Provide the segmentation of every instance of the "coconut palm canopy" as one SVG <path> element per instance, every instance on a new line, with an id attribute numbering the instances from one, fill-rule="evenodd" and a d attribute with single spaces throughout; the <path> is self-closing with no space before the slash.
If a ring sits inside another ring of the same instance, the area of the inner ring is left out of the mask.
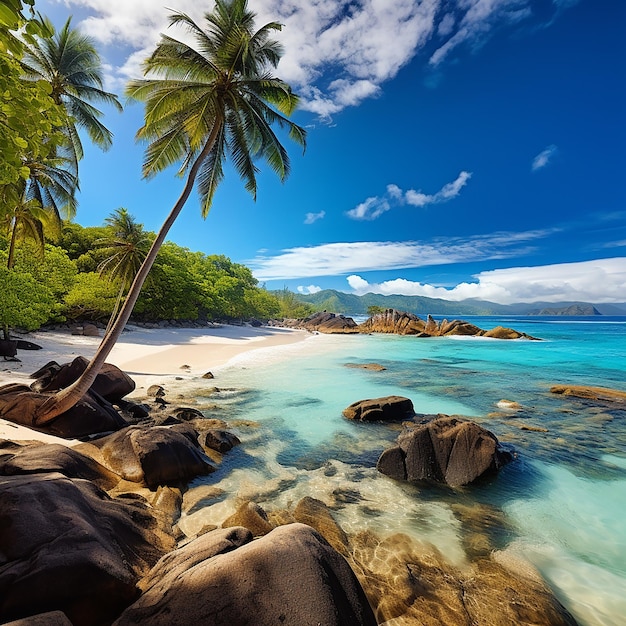
<path id="1" fill-rule="evenodd" d="M 280 24 L 273 21 L 254 31 L 254 13 L 247 9 L 247 0 L 217 0 L 214 12 L 205 14 L 207 29 L 203 30 L 187 15 L 177 13 L 171 16 L 170 24 L 185 26 L 195 40 L 195 47 L 163 34 L 153 55 L 145 62 L 146 79 L 130 81 L 126 95 L 145 103 L 145 125 L 139 130 L 137 138 L 148 143 L 143 169 L 144 175 L 150 177 L 174 164 L 180 164 L 180 174 L 187 173 L 199 159 L 198 188 L 201 197 L 203 217 L 209 212 L 215 190 L 224 176 L 223 163 L 229 155 L 248 189 L 256 199 L 256 159 L 263 158 L 282 180 L 289 174 L 289 159 L 286 151 L 272 129 L 274 123 L 287 130 L 291 139 L 305 146 L 305 130 L 286 118 L 295 110 L 298 99 L 286 83 L 272 75 L 270 70 L 278 64 L 282 51 L 280 44 L 271 38 L 273 32 L 282 29 Z"/>
<path id="2" fill-rule="evenodd" d="M 197 181 L 203 215 L 207 216 L 216 188 L 223 178 L 225 158 L 230 157 L 248 190 L 256 197 L 257 160 L 265 160 L 283 181 L 289 173 L 289 156 L 271 127 L 276 125 L 286 130 L 291 138 L 304 147 L 306 132 L 287 118 L 295 109 L 298 99 L 285 82 L 270 73 L 280 60 L 281 46 L 269 35 L 282 27 L 273 21 L 255 31 L 254 14 L 247 9 L 247 0 L 217 0 L 214 11 L 205 15 L 206 31 L 184 14 L 172 14 L 171 23 L 185 26 L 195 38 L 195 48 L 163 34 L 155 51 L 145 63 L 146 79 L 133 81 L 128 85 L 127 96 L 145 103 L 145 123 L 138 132 L 138 139 L 147 142 L 143 176 L 150 177 L 176 163 L 180 163 L 179 173 L 187 176 L 182 193 L 162 226 L 137 274 L 115 321 L 104 337 L 97 352 L 79 379 L 43 403 L 34 415 L 34 424 L 45 424 L 73 406 L 88 390 L 128 321 L 143 285 L 169 230 L 181 211 Z"/>
<path id="3" fill-rule="evenodd" d="M 51 96 L 54 101 L 64 107 L 69 117 L 66 129 L 75 160 L 79 161 L 83 156 L 83 149 L 77 127 L 85 130 L 93 142 L 106 151 L 112 145 L 112 134 L 99 119 L 104 115 L 93 103 L 108 105 L 120 111 L 122 107 L 116 95 L 105 91 L 103 87 L 103 71 L 101 59 L 91 39 L 71 27 L 71 16 L 58 32 L 50 22 L 44 18 L 45 29 L 53 34 L 49 37 L 38 37 L 28 43 L 25 48 L 22 64 L 27 77 L 34 80 L 44 80 L 51 85 Z"/>

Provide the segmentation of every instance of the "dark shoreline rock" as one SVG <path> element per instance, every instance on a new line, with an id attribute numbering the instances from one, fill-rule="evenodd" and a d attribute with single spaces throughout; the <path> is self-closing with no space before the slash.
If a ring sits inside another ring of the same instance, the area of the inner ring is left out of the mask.
<path id="1" fill-rule="evenodd" d="M 408 398 L 400 396 L 388 396 L 380 398 L 360 400 L 348 406 L 341 414 L 348 419 L 362 421 L 399 421 L 409 419 L 413 417 L 415 413 L 412 401 Z"/>
<path id="2" fill-rule="evenodd" d="M 385 450 L 378 460 L 377 468 L 380 472 L 397 480 L 405 480 L 411 482 L 429 481 L 457 487 L 469 484 L 488 474 L 493 473 L 512 459 L 511 454 L 503 450 L 494 434 L 471 421 L 463 420 L 444 415 L 425 424 L 405 430 L 398 438 L 397 445 Z"/>

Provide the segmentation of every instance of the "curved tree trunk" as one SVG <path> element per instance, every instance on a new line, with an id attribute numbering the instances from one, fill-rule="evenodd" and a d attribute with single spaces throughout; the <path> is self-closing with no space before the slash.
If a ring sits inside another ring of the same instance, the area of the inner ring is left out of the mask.
<path id="1" fill-rule="evenodd" d="M 205 146 L 191 168 L 181 194 L 162 226 L 136 276 L 115 322 L 109 331 L 103 338 L 97 351 L 80 377 L 71 385 L 59 391 L 42 404 L 35 413 L 32 420 L 35 426 L 40 426 L 50 422 L 60 415 L 74 406 L 90 388 L 101 368 L 120 336 L 129 319 L 142 287 L 168 232 L 178 216 L 193 189 L 200 166 L 211 150 L 222 122 L 216 121 Z"/>
<path id="2" fill-rule="evenodd" d="M 7 267 L 9 269 L 13 269 L 15 262 L 15 251 L 17 239 L 17 231 L 18 227 L 17 218 L 15 218 L 12 225 L 11 235 L 8 252 Z"/>

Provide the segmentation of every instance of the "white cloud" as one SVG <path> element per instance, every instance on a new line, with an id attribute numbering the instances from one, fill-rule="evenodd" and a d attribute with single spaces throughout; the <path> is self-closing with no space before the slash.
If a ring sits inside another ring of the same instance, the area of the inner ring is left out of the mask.
<path id="1" fill-rule="evenodd" d="M 544 168 L 548 165 L 552 158 L 557 152 L 557 146 L 553 145 L 549 145 L 533 159 L 531 167 L 533 171 Z"/>
<path id="2" fill-rule="evenodd" d="M 298 286 L 297 289 L 298 292 L 304 294 L 313 294 L 317 293 L 322 290 L 322 288 L 318 286 L 314 285 L 309 285 L 307 286 Z"/>
<path id="3" fill-rule="evenodd" d="M 476 46 L 485 41 L 487 34 L 500 25 L 520 21 L 528 15 L 532 0 L 328 0 L 253 0 L 249 5 L 257 14 L 257 25 L 277 20 L 286 27 L 276 36 L 284 46 L 285 53 L 279 65 L 277 74 L 295 87 L 302 98 L 302 108 L 327 118 L 349 106 L 356 106 L 365 99 L 378 95 L 382 84 L 396 76 L 399 70 L 425 49 L 426 43 L 447 38 L 431 57 L 431 64 L 438 65 L 464 42 Z M 102 44 L 110 47 L 111 55 L 124 55 L 106 82 L 120 87 L 130 77 L 139 77 L 141 62 L 153 49 L 161 32 L 167 30 L 169 9 L 152 0 L 41 0 L 42 4 L 57 3 L 92 13 L 79 24 L 82 29 Z M 195 0 L 171 0 L 165 4 L 173 10 L 186 13 L 201 23 L 204 12 L 212 8 L 212 2 L 200 3 Z M 561 8 L 573 4 L 576 0 L 555 0 Z M 181 32 L 167 31 L 177 37 L 183 36 Z"/>
<path id="4" fill-rule="evenodd" d="M 384 198 L 374 197 L 370 197 L 352 209 L 346 212 L 349 217 L 356 220 L 374 220 L 392 208 L 388 200 Z"/>
<path id="5" fill-rule="evenodd" d="M 419 207 L 446 202 L 458 196 L 461 190 L 472 176 L 470 172 L 462 171 L 455 180 L 445 185 L 435 194 L 427 194 L 411 189 L 405 192 L 395 184 L 388 184 L 385 197 L 370 197 L 353 209 L 346 212 L 349 217 L 356 220 L 374 220 L 392 208 L 392 206 L 406 203 L 413 206 Z"/>
<path id="6" fill-rule="evenodd" d="M 440 238 L 427 243 L 411 241 L 405 242 L 368 242 L 334 243 L 315 246 L 286 249 L 276 256 L 268 256 L 266 252 L 244 263 L 253 270 L 254 277 L 261 281 L 295 279 L 299 278 L 353 274 L 357 272 L 410 268 L 508 258 L 527 254 L 533 250 L 529 243 L 546 237 L 556 231 L 550 230 L 538 230 L 518 233 L 500 232 L 467 238 Z"/>
<path id="7" fill-rule="evenodd" d="M 306 213 L 304 223 L 305 224 L 309 225 L 325 217 L 325 211 L 323 210 L 317 213 Z"/>
<path id="8" fill-rule="evenodd" d="M 457 301 L 472 298 L 487 300 L 503 304 L 522 302 L 560 302 L 579 301 L 597 303 L 624 302 L 626 298 L 626 257 L 531 267 L 517 267 L 480 272 L 474 276 L 478 282 L 457 284 L 453 289 L 415 282 L 399 278 L 372 285 L 358 275 L 348 276 L 348 284 L 358 294 L 370 293 L 413 295 Z"/>
<path id="9" fill-rule="evenodd" d="M 444 30 L 449 29 L 450 38 L 433 53 L 430 59 L 430 64 L 436 66 L 442 63 L 456 47 L 466 43 L 475 48 L 484 44 L 490 31 L 502 24 L 509 24 L 518 22 L 532 15 L 529 0 L 458 0 L 457 9 L 462 15 L 458 21 L 455 29 L 449 27 L 449 19 L 444 26 Z"/>

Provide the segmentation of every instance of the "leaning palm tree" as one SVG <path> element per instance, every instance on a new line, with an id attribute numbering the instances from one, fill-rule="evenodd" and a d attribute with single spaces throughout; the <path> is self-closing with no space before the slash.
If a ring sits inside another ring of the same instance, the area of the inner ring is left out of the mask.
<path id="1" fill-rule="evenodd" d="M 255 31 L 253 13 L 247 9 L 247 0 L 217 0 L 213 12 L 205 14 L 206 31 L 185 14 L 172 14 L 170 24 L 184 26 L 195 39 L 195 47 L 163 34 L 155 51 L 145 63 L 145 79 L 130 81 L 126 93 L 132 98 L 145 103 L 145 124 L 138 132 L 138 138 L 148 143 L 143 169 L 144 177 L 150 178 L 175 163 L 181 163 L 179 173 L 186 176 L 182 193 L 161 228 L 135 279 L 117 319 L 84 372 L 75 383 L 51 397 L 36 410 L 33 422 L 38 425 L 45 424 L 73 406 L 90 387 L 126 324 L 148 273 L 167 234 L 197 183 L 202 215 L 208 214 L 216 189 L 224 174 L 223 166 L 227 157 L 231 158 L 247 189 L 256 198 L 256 160 L 264 159 L 283 181 L 289 173 L 289 157 L 271 126 L 276 125 L 288 131 L 290 138 L 305 147 L 305 130 L 287 118 L 295 109 L 298 99 L 286 83 L 272 75 L 271 70 L 277 66 L 283 49 L 270 36 L 282 26 L 273 21 Z"/>
<path id="2" fill-rule="evenodd" d="M 44 18 L 45 32 L 50 32 L 50 36 L 33 39 L 26 44 L 22 64 L 26 78 L 33 80 L 43 80 L 51 84 L 51 99 L 65 108 L 68 116 L 65 131 L 70 143 L 70 153 L 76 164 L 83 158 L 83 148 L 79 135 L 78 128 L 84 129 L 95 144 L 106 151 L 112 144 L 112 134 L 100 121 L 103 113 L 91 103 L 99 103 L 112 106 L 120 111 L 122 107 L 116 95 L 103 90 L 103 71 L 101 59 L 91 39 L 71 27 L 71 16 L 60 31 L 56 31 L 50 21 Z"/>
<path id="3" fill-rule="evenodd" d="M 110 281 L 119 281 L 119 289 L 115 304 L 109 320 L 105 334 L 109 331 L 117 316 L 124 294 L 130 287 L 146 256 L 151 242 L 150 238 L 143 228 L 125 208 L 119 208 L 104 221 L 110 232 L 110 236 L 96 241 L 95 244 L 102 247 L 104 258 L 98 265 L 98 271 L 101 276 L 107 276 Z"/>

